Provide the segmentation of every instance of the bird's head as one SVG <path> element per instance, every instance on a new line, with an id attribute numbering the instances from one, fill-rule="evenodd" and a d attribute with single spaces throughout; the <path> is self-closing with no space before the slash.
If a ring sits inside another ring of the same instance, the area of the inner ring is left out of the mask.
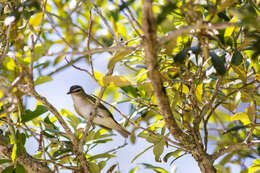
<path id="1" fill-rule="evenodd" d="M 83 88 L 81 86 L 77 85 L 73 85 L 72 87 L 71 85 L 69 92 L 66 93 L 68 94 L 76 94 L 84 92 Z"/>

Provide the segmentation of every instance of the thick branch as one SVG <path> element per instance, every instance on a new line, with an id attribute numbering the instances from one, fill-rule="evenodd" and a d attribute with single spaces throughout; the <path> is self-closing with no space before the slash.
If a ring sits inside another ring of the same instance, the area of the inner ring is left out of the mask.
<path id="1" fill-rule="evenodd" d="M 148 74 L 152 84 L 158 104 L 160 112 L 164 118 L 164 120 L 170 132 L 175 138 L 177 140 L 184 144 L 191 144 L 191 138 L 180 129 L 172 113 L 169 102 L 168 96 L 167 96 L 165 88 L 163 86 L 163 81 L 160 76 L 161 76 L 159 70 L 159 65 L 157 61 L 157 50 L 158 48 L 156 38 L 156 26 L 155 21 L 153 16 L 152 5 L 152 0 L 147 0 L 143 1 L 143 20 L 144 38 L 144 42 L 145 60 L 148 67 Z"/>

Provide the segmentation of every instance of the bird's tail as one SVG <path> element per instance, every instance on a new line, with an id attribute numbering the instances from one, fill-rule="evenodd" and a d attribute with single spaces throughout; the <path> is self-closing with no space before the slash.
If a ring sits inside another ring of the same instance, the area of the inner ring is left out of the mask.
<path id="1" fill-rule="evenodd" d="M 115 129 L 116 131 L 120 133 L 120 135 L 121 135 L 126 138 L 131 134 L 129 131 L 128 131 L 123 127 L 119 124 L 118 123 Z"/>

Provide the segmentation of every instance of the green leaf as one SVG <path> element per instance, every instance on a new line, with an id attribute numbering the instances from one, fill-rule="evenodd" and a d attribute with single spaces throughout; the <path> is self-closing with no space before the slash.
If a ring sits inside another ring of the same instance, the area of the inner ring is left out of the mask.
<path id="1" fill-rule="evenodd" d="M 39 116 L 48 111 L 48 110 L 45 106 L 41 105 L 37 105 L 36 109 L 34 111 L 28 110 L 27 109 L 23 115 L 22 113 L 22 118 L 21 122 L 24 123 L 30 121 L 35 118 Z"/>
<path id="2" fill-rule="evenodd" d="M 139 168 L 140 167 L 136 167 L 132 169 L 131 169 L 129 173 L 135 173 Z"/>
<path id="3" fill-rule="evenodd" d="M 150 169 L 155 171 L 157 173 L 168 173 L 168 171 L 160 167 L 154 166 L 150 164 L 144 163 L 141 164 L 143 165 L 147 168 L 145 169 Z"/>
<path id="4" fill-rule="evenodd" d="M 91 172 L 96 173 L 100 173 L 100 170 L 97 164 L 93 162 L 88 162 L 89 166 Z"/>
<path id="5" fill-rule="evenodd" d="M 3 62 L 4 65 L 8 70 L 13 71 L 14 71 L 16 67 L 16 63 L 15 63 L 14 59 L 8 57 L 4 59 Z"/>
<path id="6" fill-rule="evenodd" d="M 152 145 L 148 147 L 143 151 L 134 157 L 131 161 L 132 164 L 138 157 L 139 157 L 147 151 L 153 147 L 153 145 Z"/>
<path id="7" fill-rule="evenodd" d="M 255 159 L 252 165 L 252 166 L 249 167 L 248 172 L 249 173 L 257 173 L 260 169 L 260 159 Z"/>
<path id="8" fill-rule="evenodd" d="M 12 150 L 11 158 L 14 163 L 17 157 L 17 144 L 14 144 Z"/>
<path id="9" fill-rule="evenodd" d="M 7 167 L 0 173 L 11 173 L 15 172 L 14 167 L 13 165 Z"/>
<path id="10" fill-rule="evenodd" d="M 105 167 L 106 163 L 106 161 L 100 161 L 98 164 L 100 170 L 101 170 Z"/>
<path id="11" fill-rule="evenodd" d="M 199 102 L 201 102 L 202 98 L 203 88 L 203 83 L 199 84 L 196 88 L 196 92 L 195 95 Z"/>
<path id="12" fill-rule="evenodd" d="M 88 160 L 90 161 L 95 160 L 101 158 L 109 158 L 116 157 L 116 155 L 107 153 L 101 153 L 103 154 L 99 154 L 89 157 Z"/>
<path id="13" fill-rule="evenodd" d="M 238 66 L 239 65 L 242 63 L 243 57 L 240 51 L 236 50 L 235 51 L 233 55 L 231 60 L 231 64 Z"/>
<path id="14" fill-rule="evenodd" d="M 110 69 L 114 68 L 114 67 L 117 62 L 122 60 L 125 59 L 126 55 L 130 54 L 132 51 L 130 50 L 122 50 L 124 51 L 120 51 L 115 54 L 110 60 L 108 64 L 108 69 Z"/>
<path id="15" fill-rule="evenodd" d="M 27 170 L 23 167 L 25 166 L 20 165 L 22 164 L 17 163 L 16 168 L 16 173 L 27 173 Z"/>
<path id="16" fill-rule="evenodd" d="M 174 61 L 178 63 L 182 64 L 187 56 L 187 51 L 188 53 L 189 48 L 184 48 L 184 49 L 174 56 Z"/>
<path id="17" fill-rule="evenodd" d="M 232 116 L 230 120 L 232 121 L 235 120 L 249 120 L 249 119 L 248 115 L 244 112 L 239 112 L 241 113 L 238 113 Z"/>
<path id="18" fill-rule="evenodd" d="M 53 157 L 57 157 L 65 153 L 67 153 L 73 151 L 69 148 L 62 148 L 58 150 L 53 153 Z"/>
<path id="19" fill-rule="evenodd" d="M 34 85 L 38 85 L 48 82 L 52 80 L 52 77 L 48 76 L 40 76 L 34 81 Z"/>
<path id="20" fill-rule="evenodd" d="M 213 65 L 215 69 L 219 75 L 224 75 L 226 71 L 225 64 L 224 65 L 224 60 L 222 59 L 218 56 L 217 56 L 215 52 L 210 52 L 211 60 Z"/>
<path id="21" fill-rule="evenodd" d="M 155 156 L 155 160 L 158 162 L 162 162 L 161 161 L 160 157 L 163 152 L 165 143 L 165 138 L 162 138 L 158 143 L 154 145 L 153 152 Z"/>
<path id="22" fill-rule="evenodd" d="M 144 138 L 149 142 L 154 144 L 158 143 L 161 139 L 161 138 L 155 135 L 148 133 L 147 133 L 143 131 L 143 133 L 142 131 L 139 135 L 138 133 L 138 137 Z"/>
<path id="23" fill-rule="evenodd" d="M 112 85 L 113 86 L 122 87 L 131 85 L 131 82 L 127 80 L 127 79 L 122 76 L 104 76 L 103 78 L 103 82 L 104 86 Z"/>
<path id="24" fill-rule="evenodd" d="M 178 149 L 172 152 L 167 153 L 164 157 L 163 160 L 165 162 L 167 162 L 170 157 L 172 157 L 177 158 L 179 155 L 180 157 L 180 155 L 183 151 Z"/>
<path id="25" fill-rule="evenodd" d="M 0 159 L 0 165 L 6 163 L 8 163 L 13 162 L 11 160 L 7 159 Z"/>
<path id="26" fill-rule="evenodd" d="M 129 96 L 136 98 L 137 96 L 137 88 L 136 88 L 132 86 L 124 86 L 120 88 L 122 89 L 122 90 L 128 94 L 129 94 Z"/>

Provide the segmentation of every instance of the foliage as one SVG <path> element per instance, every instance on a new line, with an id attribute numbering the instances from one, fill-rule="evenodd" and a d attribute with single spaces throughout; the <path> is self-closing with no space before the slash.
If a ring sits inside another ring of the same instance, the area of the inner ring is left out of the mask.
<path id="1" fill-rule="evenodd" d="M 260 71 L 260 2 L 253 0 L 244 0 L 236 1 L 226 0 L 218 1 L 214 0 L 206 1 L 154 0 L 152 9 L 156 27 L 157 46 L 156 53 L 158 67 L 149 68 L 145 59 L 145 45 L 143 19 L 142 7 L 144 2 L 138 0 L 122 1 L 115 0 L 104 1 L 58 0 L 13 0 L 9 1 L 3 0 L 0 4 L 0 105 L 0 146 L 12 145 L 10 156 L 0 154 L 0 163 L 4 168 L 3 172 L 29 172 L 19 158 L 26 151 L 25 142 L 32 138 L 38 142 L 38 152 L 32 156 L 47 164 L 48 169 L 58 170 L 62 168 L 72 170 L 84 168 L 79 156 L 83 156 L 91 172 L 118 172 L 117 164 L 107 165 L 108 160 L 116 156 L 118 149 L 93 155 L 89 152 L 102 144 L 109 144 L 114 138 L 103 129 L 88 131 L 82 130 L 82 123 L 87 122 L 65 109 L 58 111 L 48 102 L 48 98 L 40 96 L 35 90 L 35 86 L 52 81 L 52 76 L 68 68 L 74 68 L 89 75 L 99 86 L 99 97 L 107 98 L 113 95 L 115 105 L 126 102 L 132 105 L 128 115 L 121 114 L 124 118 L 124 125 L 133 131 L 129 140 L 134 144 L 137 138 L 143 138 L 150 146 L 132 158 L 132 163 L 149 149 L 153 151 L 155 161 L 168 163 L 186 154 L 191 154 L 199 164 L 193 151 L 201 149 L 204 154 L 211 154 L 213 163 L 219 156 L 221 160 L 213 164 L 218 172 L 230 172 L 230 163 L 241 165 L 241 171 L 255 172 L 259 167 L 259 134 L 260 117 L 259 113 L 260 99 L 259 91 Z M 160 107 L 160 94 L 156 94 L 154 84 L 148 72 L 157 68 L 160 73 L 159 77 L 166 92 L 172 114 L 179 128 L 194 141 L 195 149 L 190 149 L 189 140 L 184 142 L 174 138 Z M 98 71 L 92 60 L 102 52 L 107 52 L 110 59 L 107 65 L 107 74 Z M 142 162 L 142 167 L 158 172 L 168 172 L 164 168 Z M 38 101 L 33 112 L 27 103 L 28 95 Z M 112 74 L 120 66 L 126 71 L 127 75 Z M 214 143 L 214 153 L 208 153 L 208 142 Z M 72 60 L 64 65 L 65 56 L 69 56 Z M 135 173 L 139 170 L 140 165 L 128 171 Z M 244 165 L 244 160 L 252 160 L 252 165 Z M 73 65 L 80 61 L 84 69 Z M 229 151 L 224 149 L 229 147 L 233 149 Z M 116 106 L 108 105 L 117 110 Z"/>

